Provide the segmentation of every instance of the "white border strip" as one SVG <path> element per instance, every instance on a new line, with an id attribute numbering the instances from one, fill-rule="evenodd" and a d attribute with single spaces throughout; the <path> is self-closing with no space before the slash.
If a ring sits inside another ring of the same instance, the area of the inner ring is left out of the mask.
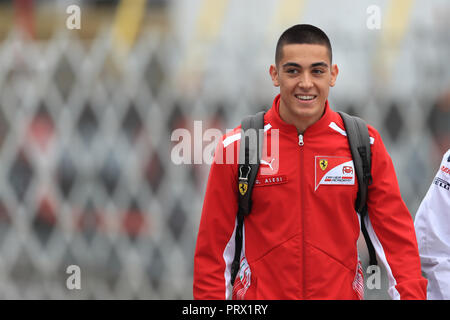
<path id="1" fill-rule="evenodd" d="M 336 131 L 342 135 L 345 136 L 347 136 L 346 131 L 345 131 L 341 128 L 334 122 L 331 122 L 329 125 L 330 128 Z M 374 138 L 372 137 L 370 137 L 370 144 L 374 144 Z"/>
<path id="2" fill-rule="evenodd" d="M 378 257 L 386 268 L 386 270 L 389 282 L 388 294 L 390 295 L 393 300 L 400 300 L 400 295 L 395 287 L 397 283 L 394 277 L 391 269 L 387 261 L 384 250 L 381 243 L 378 238 L 369 219 L 369 215 L 365 215 L 364 221 L 368 233 L 373 245 Z"/>
<path id="3" fill-rule="evenodd" d="M 237 134 L 232 135 L 228 137 L 223 140 L 223 144 L 225 148 L 232 143 L 241 139 L 241 133 L 237 133 Z M 271 124 L 269 123 L 264 126 L 264 132 L 266 132 L 271 128 Z"/>

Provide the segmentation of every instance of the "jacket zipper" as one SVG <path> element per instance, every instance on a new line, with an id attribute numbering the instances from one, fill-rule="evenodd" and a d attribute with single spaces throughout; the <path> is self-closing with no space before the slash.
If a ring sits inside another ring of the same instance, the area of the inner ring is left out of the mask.
<path id="1" fill-rule="evenodd" d="M 298 137 L 299 139 L 299 143 L 298 141 L 299 146 L 303 146 L 304 145 L 303 136 L 301 133 Z"/>
<path id="2" fill-rule="evenodd" d="M 300 214 L 301 218 L 302 236 L 302 267 L 301 265 L 302 271 L 302 299 L 305 299 L 306 292 L 305 283 L 305 238 L 304 234 L 305 230 L 304 225 L 304 182 L 302 178 L 300 172 L 300 189 L 301 199 L 300 197 L 301 205 L 301 210 Z M 304 139 L 303 134 L 299 134 L 298 139 L 298 144 L 300 147 L 300 170 L 303 170 L 303 153 Z"/>

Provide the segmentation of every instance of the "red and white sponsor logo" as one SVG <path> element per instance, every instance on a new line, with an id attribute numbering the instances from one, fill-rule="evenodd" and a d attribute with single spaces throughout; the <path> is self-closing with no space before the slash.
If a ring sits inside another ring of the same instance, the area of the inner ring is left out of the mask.
<path id="1" fill-rule="evenodd" d="M 344 166 L 342 171 L 344 175 L 345 174 L 353 174 L 353 168 L 350 166 Z"/>
<path id="2" fill-rule="evenodd" d="M 442 164 L 441 171 L 447 174 L 450 174 L 450 168 L 447 167 L 443 165 Z"/>
<path id="3" fill-rule="evenodd" d="M 320 185 L 354 185 L 355 183 L 354 165 L 352 159 L 346 157 L 324 156 L 315 156 L 315 191 L 319 188 Z M 327 164 L 326 166 L 322 165 L 325 161 Z"/>

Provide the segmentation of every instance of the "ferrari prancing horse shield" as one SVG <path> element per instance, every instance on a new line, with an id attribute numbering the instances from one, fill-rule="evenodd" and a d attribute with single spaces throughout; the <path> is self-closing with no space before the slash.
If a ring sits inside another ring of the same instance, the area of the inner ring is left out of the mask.
<path id="1" fill-rule="evenodd" d="M 324 159 L 322 159 L 319 161 L 320 167 L 323 171 L 324 170 L 327 168 L 328 164 L 328 160 Z"/>
<path id="2" fill-rule="evenodd" d="M 242 183 L 239 183 L 239 190 L 242 196 L 244 196 L 246 194 L 248 187 L 248 183 L 244 182 L 240 182 Z"/>

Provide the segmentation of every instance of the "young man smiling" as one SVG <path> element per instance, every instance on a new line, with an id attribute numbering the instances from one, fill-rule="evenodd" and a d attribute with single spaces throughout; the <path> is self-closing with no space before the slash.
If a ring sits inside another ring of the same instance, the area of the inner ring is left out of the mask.
<path id="1" fill-rule="evenodd" d="M 324 111 L 329 92 L 329 88 L 334 86 L 338 73 L 338 69 L 337 65 L 332 65 L 331 46 L 316 44 L 303 43 L 301 44 L 282 39 L 278 44 L 276 51 L 276 64 L 270 66 L 270 75 L 275 86 L 280 87 L 280 116 L 286 123 L 295 125 L 300 133 L 305 131 L 307 127 L 316 122 L 321 118 Z"/>
<path id="2" fill-rule="evenodd" d="M 412 219 L 401 197 L 393 165 L 379 134 L 373 127 L 368 126 L 371 143 L 372 161 L 372 179 L 367 200 L 368 216 L 361 222 L 354 208 L 358 189 L 358 184 L 343 122 L 339 114 L 332 110 L 328 101 L 329 88 L 334 86 L 338 75 L 338 67 L 332 63 L 332 52 L 329 40 L 323 31 L 311 25 L 295 25 L 284 32 L 279 39 L 276 50 L 275 64 L 270 66 L 270 75 L 275 86 L 280 87 L 280 94 L 275 97 L 272 107 L 264 116 L 264 143 L 269 151 L 272 146 L 272 135 L 277 134 L 278 154 L 270 157 L 264 154 L 261 163 L 270 163 L 275 170 L 259 170 L 252 194 L 252 213 L 244 218 L 244 222 L 240 269 L 232 288 L 231 283 L 231 266 L 235 251 L 236 213 L 238 208 L 237 168 L 241 134 L 239 127 L 225 136 L 218 145 L 208 181 L 194 258 L 194 299 L 363 299 L 363 278 L 357 247 L 361 223 L 365 223 L 380 260 L 385 265 L 389 278 L 389 294 L 395 299 L 426 299 L 426 280 L 421 275 L 420 262 Z M 231 152 L 235 158 L 234 164 L 224 161 Z"/>

